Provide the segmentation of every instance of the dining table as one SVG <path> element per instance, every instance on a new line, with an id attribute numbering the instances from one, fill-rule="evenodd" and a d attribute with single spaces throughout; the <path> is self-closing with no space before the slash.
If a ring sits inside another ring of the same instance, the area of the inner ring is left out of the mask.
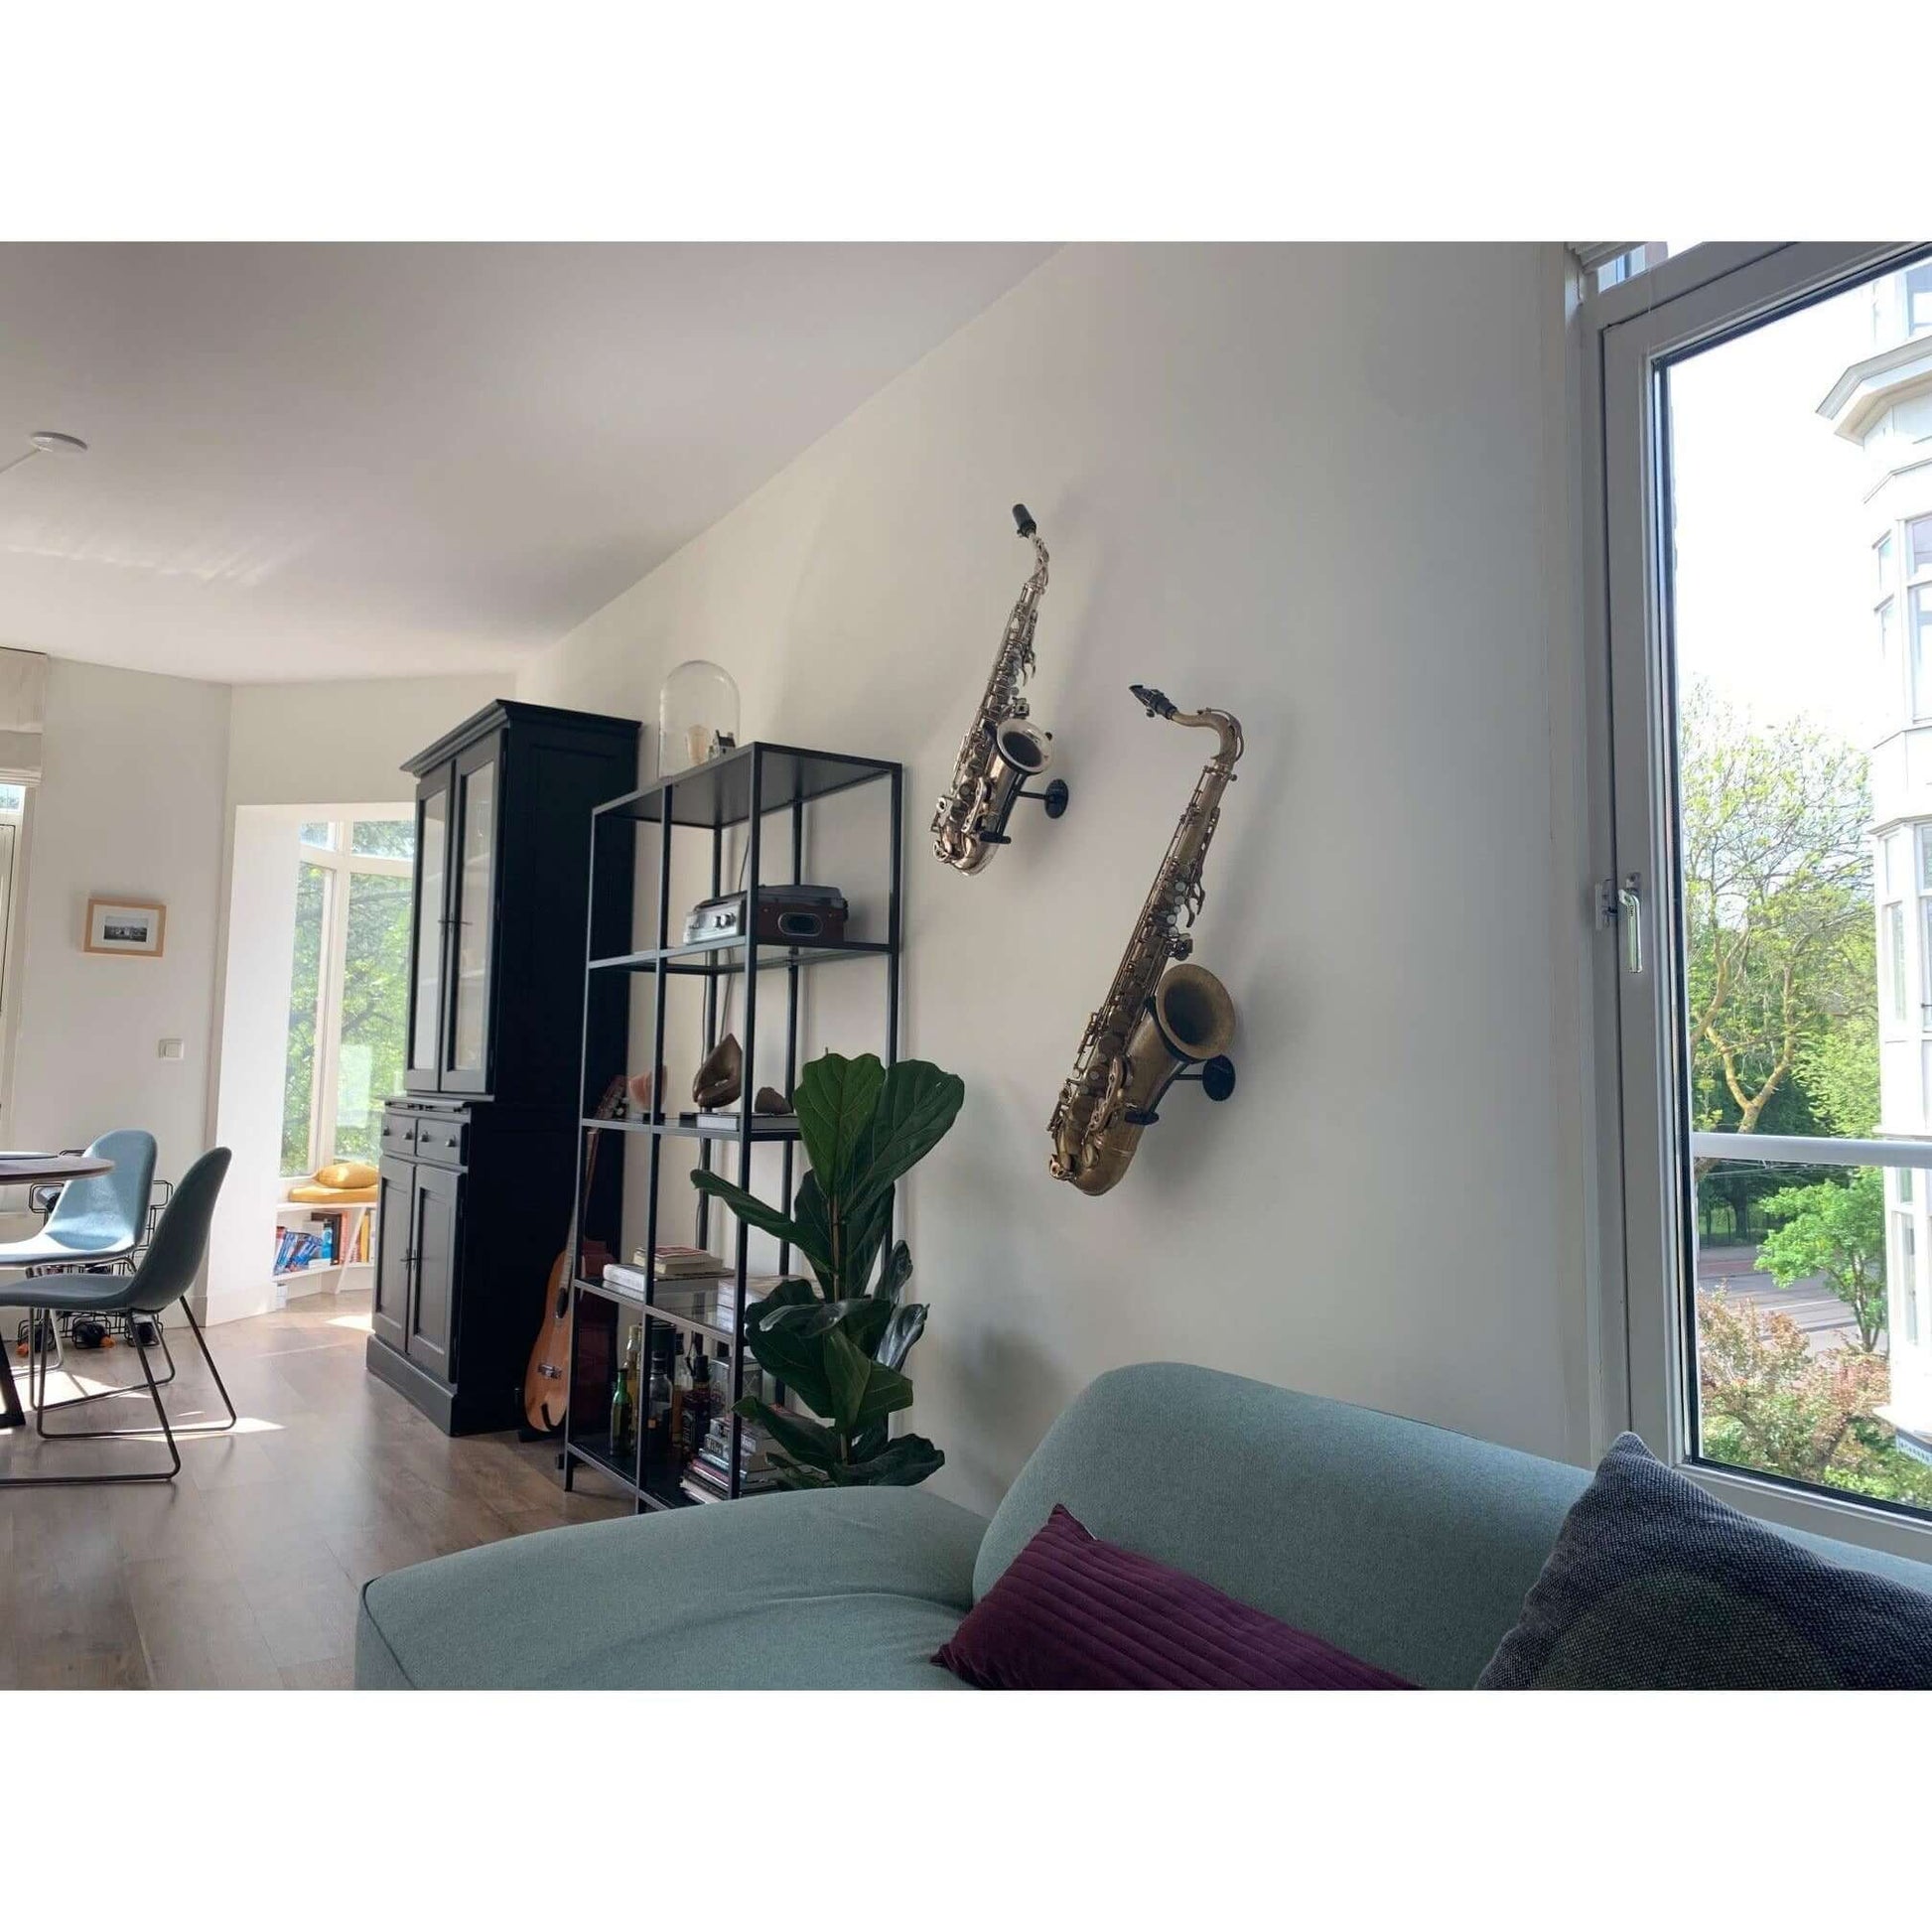
<path id="1" fill-rule="evenodd" d="M 93 1155 L 0 1151 L 0 1186 L 59 1184 L 111 1172 L 115 1163 Z M 11 1368 L 11 1342 L 0 1335 L 0 1430 L 24 1427 L 26 1421 Z M 9 1292 L 0 1287 L 0 1298 Z"/>

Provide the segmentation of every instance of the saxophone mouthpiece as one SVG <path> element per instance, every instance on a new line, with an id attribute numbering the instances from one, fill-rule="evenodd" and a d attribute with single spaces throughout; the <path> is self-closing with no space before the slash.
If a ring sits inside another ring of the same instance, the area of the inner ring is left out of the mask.
<path id="1" fill-rule="evenodd" d="M 1137 700 L 1144 705 L 1150 717 L 1159 716 L 1172 719 L 1175 710 L 1173 703 L 1159 689 L 1139 684 L 1132 684 L 1130 690 Z"/>
<path id="2" fill-rule="evenodd" d="M 1018 535 L 1022 538 L 1030 538 L 1035 533 L 1037 525 L 1024 503 L 1016 503 L 1013 507 L 1013 514 L 1016 522 Z"/>

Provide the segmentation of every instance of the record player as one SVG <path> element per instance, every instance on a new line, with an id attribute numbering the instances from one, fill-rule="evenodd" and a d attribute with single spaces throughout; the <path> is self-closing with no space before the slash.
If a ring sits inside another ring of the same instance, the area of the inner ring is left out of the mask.
<path id="1" fill-rule="evenodd" d="M 820 942 L 836 943 L 844 939 L 848 908 L 846 898 L 836 888 L 808 885 L 762 887 L 755 897 L 755 938 L 760 943 L 794 944 Z M 743 939 L 747 896 L 738 892 L 704 900 L 688 912 L 684 926 L 685 944 Z"/>

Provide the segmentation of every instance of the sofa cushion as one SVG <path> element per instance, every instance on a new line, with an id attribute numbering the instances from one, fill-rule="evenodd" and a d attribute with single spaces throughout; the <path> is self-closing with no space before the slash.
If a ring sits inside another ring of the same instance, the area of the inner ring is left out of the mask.
<path id="1" fill-rule="evenodd" d="M 1516 1615 L 1588 1472 L 1417 1423 L 1198 1367 L 1152 1363 L 1103 1374 L 1067 1407 L 1025 1467 L 991 1521 L 975 1570 L 975 1595 L 982 1596 L 1060 1502 L 1097 1536 L 1202 1579 L 1223 1592 L 1408 1681 L 1426 1687 L 1469 1688 Z"/>
<path id="2" fill-rule="evenodd" d="M 1707 1495 L 1696 1484 L 1655 1460 L 1635 1435 L 1619 1437 L 1571 1514 L 1516 1623 L 1478 1680 L 1483 1689 L 1932 1689 L 1932 1596 L 1875 1575 L 1827 1561 Z"/>
<path id="3" fill-rule="evenodd" d="M 356 1683 L 360 1688 L 961 1688 L 929 1660 L 970 1606 L 972 1562 L 985 1524 L 964 1509 L 916 1489 L 849 1489 L 782 1494 L 540 1532 L 436 1560 L 371 1581 L 363 1591 L 356 1646 Z"/>
<path id="4" fill-rule="evenodd" d="M 1009 1690 L 1303 1690 L 1407 1689 L 1406 1683 L 1225 1595 L 1195 1578 L 1093 1537 L 1062 1505 L 1055 1505 L 1047 1522 L 979 1601 L 933 1660 L 977 1688 Z"/>

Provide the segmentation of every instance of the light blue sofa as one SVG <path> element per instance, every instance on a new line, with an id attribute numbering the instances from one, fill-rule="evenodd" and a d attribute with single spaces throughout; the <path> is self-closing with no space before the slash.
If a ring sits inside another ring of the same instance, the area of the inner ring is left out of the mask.
<path id="1" fill-rule="evenodd" d="M 990 1522 L 920 1489 L 868 1489 L 787 1494 L 537 1533 L 375 1578 L 363 1589 L 355 1658 L 357 1688 L 963 1688 L 928 1660 L 1060 1501 L 1094 1533 L 1206 1580 L 1224 1591 L 1425 1687 L 1469 1687 L 1515 1617 L 1588 1472 L 1427 1426 L 1196 1367 L 1154 1363 L 1103 1374 L 1056 1421 Z M 1818 1553 L 1932 1591 L 1932 1567 L 1802 1536 Z"/>

